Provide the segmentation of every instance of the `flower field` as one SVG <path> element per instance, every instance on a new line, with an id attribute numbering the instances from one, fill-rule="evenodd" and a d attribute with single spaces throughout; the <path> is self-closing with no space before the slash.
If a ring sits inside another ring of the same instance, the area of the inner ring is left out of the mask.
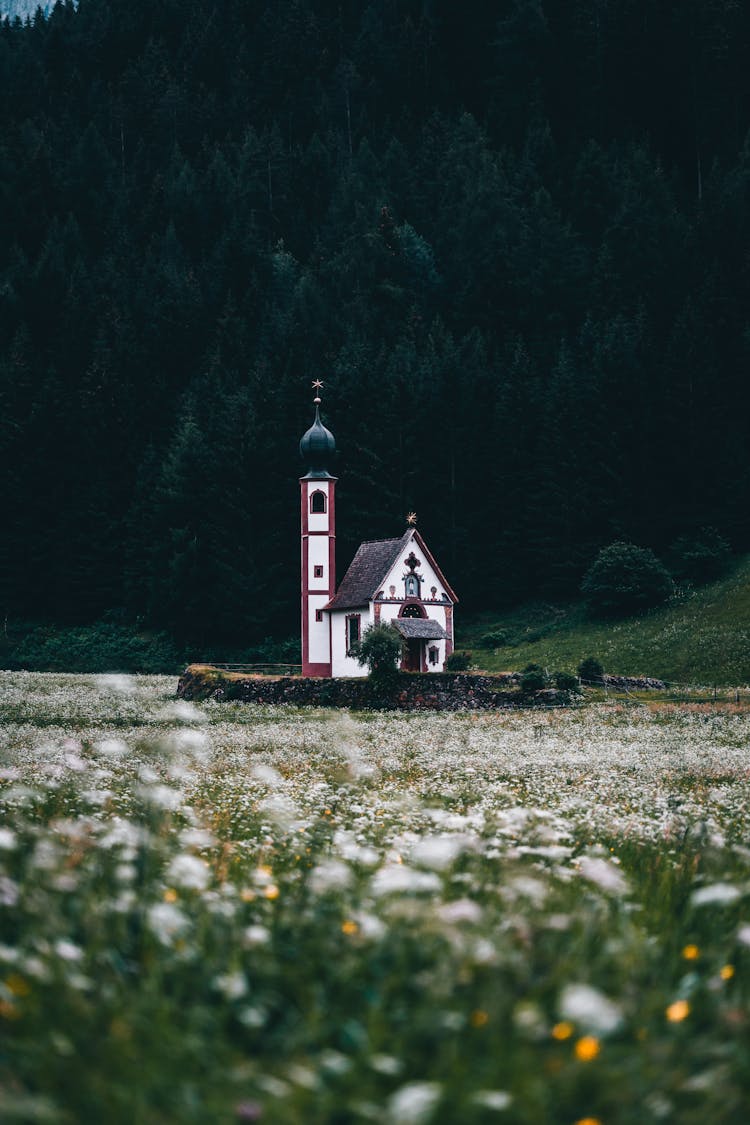
<path id="1" fill-rule="evenodd" d="M 0 681 L 0 1121 L 145 1125 L 258 1121 L 272 1125 L 320 1123 L 583 1125 L 740 1122 L 750 1117 L 750 715 L 741 708 L 593 705 L 570 711 L 466 714 L 354 714 L 174 700 L 175 679 L 3 673 Z"/>

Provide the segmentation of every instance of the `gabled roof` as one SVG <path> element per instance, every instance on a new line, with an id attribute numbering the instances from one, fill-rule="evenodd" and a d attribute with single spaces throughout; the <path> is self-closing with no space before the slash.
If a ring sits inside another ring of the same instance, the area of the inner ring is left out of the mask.
<path id="1" fill-rule="evenodd" d="M 390 622 L 403 637 L 430 640 L 446 639 L 447 635 L 444 629 L 438 622 L 431 619 L 403 618 L 395 618 Z"/>
<path id="2" fill-rule="evenodd" d="M 391 568 L 396 562 L 401 551 L 406 545 L 411 535 L 411 529 L 399 538 L 363 542 L 358 549 L 335 595 L 327 604 L 326 609 L 335 609 L 350 608 L 365 605 L 375 596 Z"/>
<path id="3" fill-rule="evenodd" d="M 335 595 L 324 608 L 328 610 L 360 607 L 367 604 L 382 587 L 390 571 L 412 538 L 427 558 L 443 586 L 450 601 L 455 603 L 458 599 L 444 577 L 418 531 L 410 527 L 400 538 L 368 541 L 360 545 Z"/>

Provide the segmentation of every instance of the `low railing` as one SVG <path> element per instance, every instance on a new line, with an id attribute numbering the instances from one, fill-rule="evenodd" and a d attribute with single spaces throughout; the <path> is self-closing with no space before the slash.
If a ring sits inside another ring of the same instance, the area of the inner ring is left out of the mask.
<path id="1" fill-rule="evenodd" d="M 269 662 L 257 663 L 253 664 L 223 663 L 212 661 L 195 661 L 191 663 L 204 664 L 208 667 L 226 671 L 259 675 L 273 675 L 290 676 L 301 675 L 303 665 Z"/>

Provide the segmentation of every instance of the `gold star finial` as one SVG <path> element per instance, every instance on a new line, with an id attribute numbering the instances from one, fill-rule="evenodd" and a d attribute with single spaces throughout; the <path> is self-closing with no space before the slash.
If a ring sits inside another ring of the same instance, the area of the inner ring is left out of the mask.
<path id="1" fill-rule="evenodd" d="M 415 526 L 417 522 L 417 514 L 412 511 L 407 514 L 406 521 L 409 526 Z"/>
<path id="2" fill-rule="evenodd" d="M 316 391 L 314 402 L 318 406 L 321 402 L 320 393 L 323 387 L 323 381 L 315 379 L 312 383 L 312 388 Z"/>

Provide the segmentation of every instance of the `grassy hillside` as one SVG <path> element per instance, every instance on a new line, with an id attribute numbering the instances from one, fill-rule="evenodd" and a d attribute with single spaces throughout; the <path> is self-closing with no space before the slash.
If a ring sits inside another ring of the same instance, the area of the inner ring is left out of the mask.
<path id="1" fill-rule="evenodd" d="M 587 617 L 584 607 L 579 603 L 563 606 L 539 604 L 523 607 L 503 615 L 486 613 L 458 623 L 458 647 L 472 649 L 474 664 L 489 671 L 519 669 L 532 660 L 552 669 L 574 670 L 582 658 L 591 654 L 603 662 L 606 672 L 637 675 L 644 674 L 682 683 L 747 684 L 750 680 L 750 557 L 746 557 L 727 577 L 718 582 L 674 599 L 668 606 L 639 617 L 609 622 L 594 622 Z M 488 632 L 504 633 L 504 643 L 491 647 L 482 647 L 479 640 Z"/>

